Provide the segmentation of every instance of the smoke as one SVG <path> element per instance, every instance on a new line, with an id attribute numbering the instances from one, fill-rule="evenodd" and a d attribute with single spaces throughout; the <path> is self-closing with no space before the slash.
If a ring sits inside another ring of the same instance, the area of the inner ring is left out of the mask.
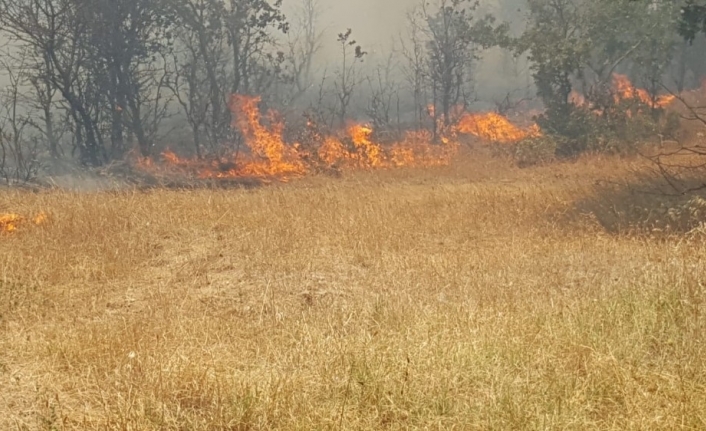
<path id="1" fill-rule="evenodd" d="M 113 84 L 102 63 L 90 59 L 122 55 L 105 49 L 102 39 L 104 28 L 98 24 L 86 37 L 85 45 L 99 54 L 86 55 L 77 76 L 86 88 L 99 88 L 98 96 L 80 101 L 84 112 L 96 112 L 95 118 L 74 116 L 78 108 L 64 102 L 60 91 L 51 103 L 58 113 L 42 117 L 42 110 L 26 102 L 38 100 L 41 88 L 16 101 L 32 127 L 27 127 L 27 142 L 43 140 L 41 127 L 53 131 L 52 121 L 64 124 L 60 138 L 48 139 L 53 157 L 62 151 L 85 152 L 80 159 L 100 166 L 99 154 L 108 161 L 126 156 L 126 148 L 140 148 L 145 156 L 168 148 L 212 155 L 239 148 L 242 143 L 233 137 L 223 101 L 232 93 L 261 97 L 263 113 L 274 108 L 283 115 L 288 143 L 301 138 L 293 136 L 311 122 L 331 130 L 345 130 L 350 122 L 367 124 L 391 143 L 408 129 L 433 129 L 436 137 L 437 118 L 429 115 L 431 105 L 449 123 L 451 107 L 479 113 L 493 111 L 515 122 L 540 109 L 529 60 L 503 48 L 479 49 L 479 45 L 509 41 L 493 29 L 501 23 L 508 24 L 510 36 L 519 37 L 533 21 L 528 19 L 528 0 L 481 0 L 478 9 L 438 9 L 445 0 L 286 0 L 281 7 L 290 25 L 286 35 L 279 13 L 264 31 L 269 35 L 252 44 L 223 30 L 215 37 L 205 37 L 213 46 L 201 47 L 193 41 L 202 39 L 205 26 L 181 24 L 174 31 L 177 48 L 161 59 L 157 54 L 151 60 L 133 59 L 134 68 L 113 68 L 111 74 L 126 70 L 151 76 L 150 84 L 127 92 Z M 694 70 L 694 78 L 682 73 L 682 87 L 706 74 L 706 64 L 694 65 L 686 46 L 677 51 L 684 70 Z M 220 27 L 235 33 L 253 30 L 249 20 L 225 19 Z M 150 46 L 159 46 L 161 32 L 132 36 L 134 44 L 150 39 Z M 315 28 L 303 26 L 306 7 L 314 2 Z M 454 43 L 441 43 L 439 33 L 456 33 Z M 0 55 L 17 48 L 0 39 Z M 0 66 L 0 87 L 7 85 L 6 71 Z M 216 60 L 204 60 L 208 55 L 194 51 L 216 52 Z M 24 66 L 25 78 L 34 76 L 32 68 Z M 81 19 L 90 24 L 94 16 L 80 14 Z M 231 49 L 224 40 L 243 42 Z M 494 23 L 481 20 L 485 15 L 496 17 Z M 317 49 L 312 48 L 312 33 L 317 35 Z M 337 40 L 350 29 L 351 39 Z M 143 82 L 133 77 L 119 82 Z M 17 85 L 27 86 L 31 80 L 26 78 Z M 155 116 L 141 121 L 147 111 Z M 115 150 L 103 151 L 116 141 Z M 44 126 L 36 118 L 49 118 Z M 0 109 L 6 95 L 0 92 Z M 72 81 L 54 80 L 51 88 L 59 83 Z M 349 62 L 343 63 L 342 47 Z M 128 96 L 134 99 L 132 104 L 124 102 Z M 216 8 L 211 16 L 223 15 Z M 409 31 L 417 29 L 414 39 Z M 415 16 L 416 28 L 410 21 Z M 116 33 L 113 37 L 129 37 Z M 483 26 L 473 26 L 480 20 Z"/>
<path id="2" fill-rule="evenodd" d="M 392 54 L 396 67 L 391 79 L 403 85 L 404 80 L 401 69 L 404 60 L 400 54 L 402 43 L 408 43 L 409 15 L 424 4 L 432 8 L 438 4 L 434 1 L 422 0 L 360 0 L 353 2 L 345 2 L 338 0 L 318 0 L 319 28 L 322 33 L 321 49 L 315 59 L 316 79 L 321 79 L 325 72 L 329 77 L 336 71 L 340 57 L 340 47 L 336 42 L 336 36 L 350 28 L 353 32 L 353 37 L 368 54 L 362 68 L 362 75 L 370 75 L 376 67 L 387 61 Z M 512 53 L 500 48 L 480 51 L 480 59 L 475 67 L 476 94 L 473 106 L 478 109 L 492 109 L 498 101 L 509 95 L 516 99 L 531 99 L 536 95 L 526 58 L 514 58 Z M 510 23 L 511 34 L 518 35 L 523 31 L 526 0 L 483 0 L 477 12 L 478 16 L 492 14 L 499 23 Z M 288 17 L 294 17 L 303 0 L 291 0 L 282 7 Z M 358 99 L 366 99 L 365 88 L 358 88 Z"/>
<path id="3" fill-rule="evenodd" d="M 325 32 L 325 45 L 322 53 L 324 58 L 335 56 L 337 52 L 335 40 L 337 34 L 349 28 L 353 29 L 356 40 L 371 53 L 381 53 L 389 49 L 392 41 L 404 30 L 408 12 L 421 2 L 417 0 L 390 0 L 386 1 L 372 0 L 360 0 L 348 2 L 337 0 L 319 0 L 322 27 Z M 297 5 L 297 0 L 292 0 L 285 6 L 285 10 L 289 15 Z"/>

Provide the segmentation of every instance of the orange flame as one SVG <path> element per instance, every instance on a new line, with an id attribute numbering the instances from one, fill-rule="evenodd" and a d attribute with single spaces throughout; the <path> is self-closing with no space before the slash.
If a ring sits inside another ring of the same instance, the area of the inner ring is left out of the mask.
<path id="1" fill-rule="evenodd" d="M 380 146 L 372 142 L 371 139 L 373 129 L 365 125 L 353 125 L 348 128 L 348 133 L 352 141 L 355 148 L 355 153 L 356 157 L 364 167 L 379 167 L 383 165 L 382 156 Z"/>
<path id="2" fill-rule="evenodd" d="M 654 101 L 648 92 L 641 88 L 635 88 L 635 87 L 627 76 L 617 73 L 613 73 L 613 86 L 616 91 L 615 97 L 616 103 L 624 99 L 634 99 L 639 101 L 654 108 L 663 108 L 673 102 L 675 98 L 672 94 L 657 96 Z"/>
<path id="3" fill-rule="evenodd" d="M 469 113 L 462 116 L 456 129 L 460 133 L 473 135 L 485 141 L 503 143 L 512 143 L 517 142 L 529 137 L 538 136 L 540 133 L 538 126 L 534 125 L 528 130 L 524 130 L 514 125 L 505 117 L 497 113 L 491 112 L 487 113 Z"/>
<path id="4" fill-rule="evenodd" d="M 300 175 L 306 173 L 306 168 L 293 148 L 286 145 L 282 136 L 284 125 L 275 112 L 270 110 L 271 125 L 269 129 L 262 125 L 259 108 L 260 98 L 240 95 L 232 95 L 230 107 L 233 114 L 233 126 L 240 131 L 252 153 L 258 160 L 252 160 L 244 165 L 240 175 L 256 177 L 267 176 Z"/>
<path id="5" fill-rule="evenodd" d="M 457 147 L 448 140 L 442 140 L 440 144 L 432 144 L 433 136 L 428 131 L 417 131 L 407 132 L 403 140 L 384 147 L 372 140 L 373 129 L 365 125 L 353 124 L 348 127 L 345 138 L 327 137 L 318 150 L 318 157 L 329 166 L 335 166 L 347 169 L 404 167 L 403 166 L 413 167 L 436 166 L 449 164 L 453 154 L 457 153 Z M 344 141 L 351 142 L 347 146 Z"/>
<path id="6" fill-rule="evenodd" d="M 584 95 L 573 89 L 569 96 L 569 102 L 574 105 L 579 107 L 587 105 L 587 101 Z"/>
<path id="7" fill-rule="evenodd" d="M 232 127 L 239 131 L 250 151 L 248 155 L 236 155 L 212 161 L 182 158 L 170 150 L 162 153 L 162 159 L 171 170 L 205 179 L 210 178 L 278 178 L 282 180 L 307 174 L 315 166 L 321 165 L 343 169 L 363 169 L 408 166 L 431 166 L 448 164 L 458 148 L 447 138 L 442 138 L 440 143 L 434 143 L 431 134 L 427 132 L 409 132 L 402 141 L 384 145 L 374 141 L 374 129 L 364 124 L 350 124 L 342 133 L 324 137 L 315 132 L 313 140 L 319 142 L 318 148 L 314 149 L 311 154 L 303 150 L 299 143 L 288 145 L 283 138 L 284 124 L 275 111 L 269 111 L 265 126 L 258 107 L 260 98 L 237 95 L 233 95 L 230 105 L 233 114 Z M 138 160 L 138 165 L 142 170 L 152 171 L 158 168 L 151 159 Z M 315 130 L 315 124 L 309 119 L 307 126 Z"/>
<path id="8" fill-rule="evenodd" d="M 41 225 L 47 222 L 48 220 L 48 216 L 45 212 L 40 212 L 38 215 L 33 218 L 33 223 L 36 225 Z"/>
<path id="9" fill-rule="evenodd" d="M 0 214 L 0 233 L 11 233 L 17 231 L 18 227 L 26 221 L 25 218 L 20 215 L 12 213 L 5 214 Z M 42 225 L 48 221 L 48 217 L 46 213 L 41 212 L 32 219 L 32 223 L 36 225 Z"/>
<path id="10" fill-rule="evenodd" d="M 17 214 L 0 214 L 0 232 L 14 232 L 17 228 L 17 226 L 23 221 L 22 217 Z"/>
<path id="11" fill-rule="evenodd" d="M 616 104 L 624 100 L 635 100 L 640 102 L 653 108 L 664 108 L 670 105 L 677 98 L 673 95 L 662 95 L 656 96 L 654 100 L 647 90 L 635 87 L 626 75 L 613 73 L 612 78 L 613 98 Z M 588 106 L 589 104 L 585 96 L 573 89 L 569 97 L 569 101 L 576 106 Z"/>
<path id="12" fill-rule="evenodd" d="M 662 108 L 667 106 L 672 103 L 676 98 L 672 95 L 661 95 L 656 97 L 654 101 L 647 91 L 643 89 L 639 89 L 634 86 L 626 75 L 615 73 L 613 75 L 613 84 L 615 91 L 615 99 L 617 104 L 620 100 L 631 99 L 637 100 L 654 108 Z"/>

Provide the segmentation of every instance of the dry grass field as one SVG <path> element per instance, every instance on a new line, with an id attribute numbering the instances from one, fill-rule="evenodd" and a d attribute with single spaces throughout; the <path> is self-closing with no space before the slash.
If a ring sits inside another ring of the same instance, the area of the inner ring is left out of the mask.
<path id="1" fill-rule="evenodd" d="M 706 245 L 699 235 L 656 236 L 645 232 L 612 233 L 576 208 L 586 208 L 597 182 L 620 178 L 636 161 L 589 158 L 580 162 L 518 170 L 501 161 L 481 158 L 448 168 L 362 173 L 337 179 L 314 177 L 253 190 L 135 191 L 92 193 L 0 191 L 0 212 L 15 212 L 28 218 L 44 210 L 48 223 L 20 225 L 16 232 L 0 235 L 0 430 L 364 430 L 387 429 L 480 430 L 536 429 L 579 430 L 706 430 Z"/>

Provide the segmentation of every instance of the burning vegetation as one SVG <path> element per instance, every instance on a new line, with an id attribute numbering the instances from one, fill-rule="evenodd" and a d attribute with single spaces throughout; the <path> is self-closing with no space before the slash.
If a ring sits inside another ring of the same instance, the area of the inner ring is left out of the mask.
<path id="1" fill-rule="evenodd" d="M 198 179 L 237 179 L 241 178 L 272 179 L 282 181 L 318 172 L 331 170 L 342 171 L 389 168 L 442 166 L 450 164 L 459 151 L 459 136 L 470 136 L 486 144 L 513 145 L 528 139 L 542 137 L 543 133 L 539 125 L 533 122 L 529 127 L 521 127 L 499 112 L 464 112 L 459 108 L 454 109 L 455 120 L 450 127 L 444 127 L 442 121 L 436 117 L 433 106 L 428 109 L 429 115 L 438 123 L 436 136 L 429 130 L 409 130 L 396 140 L 382 142 L 376 138 L 376 132 L 371 125 L 350 122 L 340 132 L 324 133 L 313 120 L 308 120 L 306 137 L 297 141 L 288 142 L 285 138 L 286 123 L 276 110 L 270 109 L 263 115 L 260 110 L 261 98 L 241 95 L 232 95 L 229 106 L 233 118 L 231 127 L 241 138 L 246 148 L 210 159 L 202 157 L 183 157 L 170 150 L 165 150 L 161 155 L 161 162 L 150 158 L 138 158 L 137 167 L 147 173 L 171 173 Z M 623 101 L 632 100 L 655 109 L 665 109 L 676 99 L 671 95 L 651 96 L 646 90 L 635 87 L 625 75 L 614 74 L 611 89 L 612 99 L 616 106 Z M 580 92 L 572 91 L 569 101 L 575 106 L 597 111 Z"/>
<path id="2" fill-rule="evenodd" d="M 615 89 L 614 99 L 617 104 L 622 100 L 636 100 L 652 108 L 665 108 L 675 101 L 675 96 L 671 95 L 659 95 L 651 96 L 648 91 L 635 87 L 626 75 L 614 73 L 613 76 L 613 86 Z"/>
<path id="3" fill-rule="evenodd" d="M 69 156 L 83 166 L 102 169 L 136 161 L 140 172 L 219 180 L 247 178 L 284 180 L 318 172 L 446 165 L 452 161 L 465 137 L 505 146 L 502 152 L 526 141 L 555 143 L 557 156 L 574 156 L 609 141 L 631 141 L 629 146 L 666 133 L 654 125 L 676 97 L 659 93 L 668 82 L 676 95 L 695 86 L 706 74 L 706 63 L 690 60 L 699 57 L 705 43 L 696 27 L 679 21 L 700 11 L 683 12 L 678 2 L 639 2 L 628 0 L 608 2 L 532 0 L 529 8 L 518 16 L 515 0 L 499 0 L 497 11 L 489 14 L 477 1 L 422 2 L 405 14 L 407 25 L 394 49 L 380 48 L 368 53 L 365 41 L 356 40 L 348 24 L 335 35 L 323 30 L 317 0 L 295 0 L 290 14 L 277 2 L 175 0 L 168 2 L 92 0 L 85 4 L 74 0 L 47 0 L 37 9 L 35 0 L 0 0 L 0 32 L 17 44 L 21 56 L 7 55 L 4 74 L 13 78 L 0 99 L 0 177 L 10 184 L 35 180 L 41 168 L 38 153 L 58 161 Z M 317 124 L 309 123 L 306 137 L 299 136 L 289 116 L 306 109 Z M 520 90 L 530 110 L 516 110 L 514 97 Z M 472 107 L 480 101 L 497 103 L 495 113 Z M 514 118 L 528 118 L 531 110 L 543 110 L 534 124 Z M 181 134 L 164 152 L 167 132 Z M 260 99 L 249 95 L 261 95 L 269 108 L 260 112 Z M 112 46 L 133 46 L 128 55 Z M 677 34 L 696 44 L 683 47 Z M 640 82 L 637 87 L 621 72 Z M 57 40 L 71 40 L 70 44 L 53 44 Z M 506 93 L 506 101 L 494 99 Z"/>
<path id="4" fill-rule="evenodd" d="M 28 222 L 37 226 L 45 224 L 48 220 L 47 213 L 41 212 L 33 217 L 28 219 L 18 214 L 12 213 L 0 214 L 0 233 L 12 233 L 16 231 L 24 224 Z"/>
<path id="5" fill-rule="evenodd" d="M 441 136 L 435 140 L 433 134 L 425 130 L 406 132 L 401 140 L 384 144 L 375 140 L 373 127 L 363 124 L 351 123 L 341 132 L 328 135 L 322 134 L 313 123 L 309 122 L 309 139 L 313 142 L 285 142 L 285 124 L 278 112 L 270 110 L 264 119 L 259 110 L 260 98 L 236 95 L 231 98 L 230 108 L 234 118 L 232 126 L 241 136 L 247 148 L 247 152 L 239 151 L 216 159 L 184 158 L 168 149 L 161 154 L 162 164 L 150 158 L 140 158 L 137 163 L 138 168 L 148 172 L 165 171 L 179 172 L 200 179 L 220 179 L 253 178 L 286 180 L 290 178 L 303 176 L 321 169 L 333 169 L 345 171 L 360 169 L 439 166 L 449 164 L 458 151 L 457 141 L 450 136 Z M 476 135 L 482 138 L 493 137 L 492 131 L 484 135 Z"/>
<path id="6" fill-rule="evenodd" d="M 477 137 L 486 142 L 497 143 L 514 143 L 527 138 L 541 135 L 541 131 L 536 124 L 525 130 L 520 128 L 509 121 L 506 117 L 494 112 L 480 114 L 476 113 L 468 113 L 463 115 L 459 121 L 457 128 L 458 132 L 464 134 L 469 134 Z"/>
<path id="7" fill-rule="evenodd" d="M 616 105 L 618 105 L 625 101 L 633 101 L 646 106 L 652 109 L 663 109 L 668 107 L 676 100 L 676 96 L 669 94 L 658 94 L 652 95 L 646 90 L 641 88 L 637 88 L 630 80 L 627 75 L 616 73 L 612 74 L 610 93 L 612 102 Z M 592 104 L 588 101 L 586 96 L 573 89 L 569 97 L 569 101 L 575 106 L 582 107 L 593 108 Z"/>

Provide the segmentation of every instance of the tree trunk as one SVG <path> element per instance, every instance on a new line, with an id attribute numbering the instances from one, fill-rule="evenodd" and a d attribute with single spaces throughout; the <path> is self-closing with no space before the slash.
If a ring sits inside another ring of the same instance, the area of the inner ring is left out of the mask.
<path id="1" fill-rule="evenodd" d="M 143 157 L 147 157 L 151 156 L 152 150 L 152 144 L 145 131 L 141 116 L 141 109 L 134 97 L 130 97 L 129 101 L 131 112 L 132 122 L 132 132 L 134 133 L 137 140 L 140 151 Z"/>
<path id="2" fill-rule="evenodd" d="M 51 111 L 51 107 L 45 104 L 44 109 L 44 114 L 45 130 L 48 142 L 49 142 L 50 152 L 53 158 L 59 158 L 60 156 L 58 141 L 55 135 L 53 124 L 53 115 Z"/>

